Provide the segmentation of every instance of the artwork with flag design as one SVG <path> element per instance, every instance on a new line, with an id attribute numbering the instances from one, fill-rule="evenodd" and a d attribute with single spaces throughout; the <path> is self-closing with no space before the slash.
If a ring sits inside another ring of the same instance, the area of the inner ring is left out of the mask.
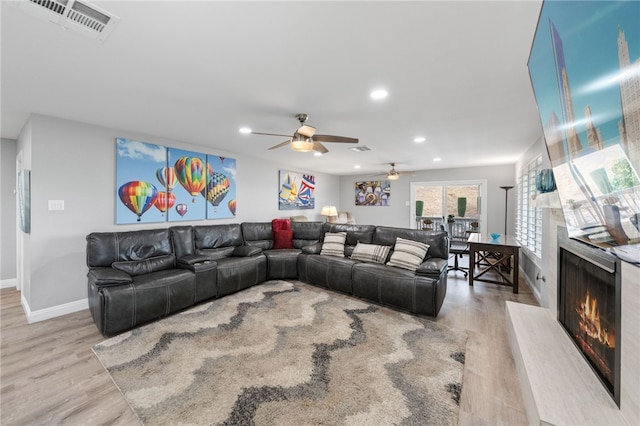
<path id="1" fill-rule="evenodd" d="M 315 199 L 314 195 L 315 185 L 315 176 L 301 173 L 281 170 L 279 173 L 279 191 L 278 196 L 279 210 L 315 209 Z"/>

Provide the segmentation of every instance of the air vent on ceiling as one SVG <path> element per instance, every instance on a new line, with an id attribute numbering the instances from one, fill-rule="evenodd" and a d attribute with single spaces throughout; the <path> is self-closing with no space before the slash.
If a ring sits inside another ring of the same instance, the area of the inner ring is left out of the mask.
<path id="1" fill-rule="evenodd" d="M 359 145 L 350 148 L 348 148 L 356 152 L 360 152 L 371 151 L 371 148 L 365 145 Z"/>
<path id="2" fill-rule="evenodd" d="M 52 22 L 64 28 L 96 39 L 103 42 L 112 31 L 115 26 L 119 21 L 119 18 L 85 1 L 73 0 L 22 0 L 20 3 L 22 9 L 32 15 Z"/>

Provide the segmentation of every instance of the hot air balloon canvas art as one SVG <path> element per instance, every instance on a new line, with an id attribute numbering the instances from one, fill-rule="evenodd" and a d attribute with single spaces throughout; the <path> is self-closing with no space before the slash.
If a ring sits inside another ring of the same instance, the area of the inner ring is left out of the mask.
<path id="1" fill-rule="evenodd" d="M 207 155 L 207 163 L 206 186 L 202 189 L 201 194 L 206 200 L 206 215 L 207 219 L 212 219 L 233 218 L 236 214 L 236 160 L 232 158 L 212 155 Z"/>
<path id="2" fill-rule="evenodd" d="M 116 138 L 116 224 L 129 224 L 155 222 L 233 218 L 236 214 L 236 160 L 232 158 L 177 149 L 121 138 Z"/>
<path id="3" fill-rule="evenodd" d="M 279 210 L 315 209 L 315 199 L 314 195 L 315 185 L 315 176 L 313 175 L 281 170 L 279 173 L 279 181 L 280 183 L 278 196 L 279 206 Z"/>
<path id="4" fill-rule="evenodd" d="M 167 149 L 163 146 L 121 138 L 116 138 L 116 224 L 150 223 L 166 221 L 166 204 L 172 198 L 167 195 L 166 182 L 159 182 L 157 175 L 159 169 L 165 169 L 167 165 Z"/>
<path id="5" fill-rule="evenodd" d="M 175 200 L 174 205 L 185 205 L 186 209 L 183 207 L 179 210 L 167 208 L 167 216 L 169 221 L 202 220 L 206 218 L 207 205 L 203 192 L 206 188 L 207 180 L 207 163 L 205 154 L 173 148 L 168 148 L 168 167 L 173 168 L 175 172 L 176 183 L 172 190 Z"/>

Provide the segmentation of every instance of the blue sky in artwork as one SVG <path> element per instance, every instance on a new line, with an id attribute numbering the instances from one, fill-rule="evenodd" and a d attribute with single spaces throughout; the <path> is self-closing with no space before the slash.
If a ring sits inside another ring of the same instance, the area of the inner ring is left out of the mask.
<path id="1" fill-rule="evenodd" d="M 599 1 L 544 1 L 529 62 L 529 69 L 543 126 L 554 112 L 562 122 L 562 117 L 550 33 L 549 21 L 552 21 L 562 40 L 566 66 L 572 96 L 575 119 L 579 121 L 585 118 L 584 111 L 585 106 L 590 105 L 594 125 L 601 131 L 605 145 L 619 143 L 618 121 L 621 116 L 619 84 L 615 77 L 620 72 L 618 54 L 618 26 L 623 30 L 628 45 L 631 64 L 640 57 L 640 2 L 635 1 L 621 2 Z M 583 146 L 586 140 L 584 124 L 580 124 L 578 128 Z"/>

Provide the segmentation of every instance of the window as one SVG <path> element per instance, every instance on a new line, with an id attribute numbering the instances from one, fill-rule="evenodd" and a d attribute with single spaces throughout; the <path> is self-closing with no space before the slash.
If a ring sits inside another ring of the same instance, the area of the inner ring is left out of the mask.
<path id="1" fill-rule="evenodd" d="M 438 229 L 439 225 L 445 221 L 447 216 L 451 215 L 455 217 L 456 222 L 464 223 L 467 227 L 481 228 L 486 219 L 481 207 L 481 199 L 486 196 L 486 181 L 455 181 L 433 182 L 411 182 L 411 195 L 412 205 L 416 207 L 416 201 L 423 201 L 423 207 L 420 213 L 416 208 L 411 208 L 411 222 L 413 227 L 425 229 Z"/>
<path id="2" fill-rule="evenodd" d="M 536 176 L 541 167 L 543 157 L 539 156 L 524 167 L 521 175 L 518 179 L 517 188 L 516 237 L 518 241 L 538 258 L 541 259 L 542 247 L 542 209 L 533 207 L 531 198 L 536 192 Z"/>

